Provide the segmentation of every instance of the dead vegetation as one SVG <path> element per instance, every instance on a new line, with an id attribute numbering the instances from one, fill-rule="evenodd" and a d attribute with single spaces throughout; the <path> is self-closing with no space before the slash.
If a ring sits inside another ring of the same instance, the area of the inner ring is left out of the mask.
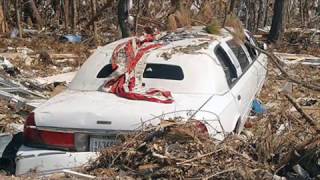
<path id="1" fill-rule="evenodd" d="M 222 142 L 216 141 L 206 136 L 199 136 L 194 131 L 194 124 L 177 121 L 163 121 L 158 127 L 149 127 L 125 138 L 123 144 L 104 150 L 98 159 L 82 171 L 102 178 L 114 178 L 143 179 L 147 178 L 192 179 L 280 179 L 280 177 L 295 178 L 299 179 L 317 177 L 320 171 L 318 164 L 319 156 L 319 138 L 320 98 L 319 91 L 302 87 L 297 83 L 286 86 L 286 94 L 282 93 L 283 86 L 289 82 L 287 76 L 283 72 L 306 82 L 320 86 L 319 66 L 308 66 L 297 63 L 292 65 L 280 64 L 285 68 L 281 73 L 273 64 L 265 68 L 269 69 L 268 79 L 259 97 L 268 109 L 268 113 L 262 116 L 253 116 L 246 124 L 246 128 L 241 135 L 231 135 Z M 17 47 L 27 47 L 34 51 L 26 54 L 32 58 L 31 65 L 26 65 L 26 59 L 20 54 L 9 59 L 19 70 L 23 71 L 23 75 L 11 78 L 29 77 L 28 78 L 42 77 L 59 73 L 67 66 L 76 71 L 90 53 L 88 49 L 92 48 L 92 36 L 80 44 L 60 43 L 58 41 L 60 32 L 48 35 L 39 36 L 24 34 L 25 40 L 8 38 L 8 33 L 1 37 L 0 53 L 18 53 Z M 174 31 L 180 27 L 194 25 L 208 25 L 206 31 L 212 34 L 218 34 L 219 30 L 223 23 L 224 11 L 226 4 L 221 1 L 205 1 L 199 11 L 194 12 L 181 8 L 170 15 L 167 21 L 165 14 L 169 14 L 167 3 L 160 3 L 150 7 L 150 11 L 146 15 L 139 18 L 137 24 L 140 33 L 144 27 L 151 26 L 164 30 L 167 25 L 168 31 Z M 276 50 L 282 52 L 319 55 L 319 43 L 310 40 L 310 36 L 315 32 L 306 33 L 302 31 L 285 33 L 284 42 L 278 46 Z M 115 18 L 103 15 L 97 23 L 98 29 L 98 41 L 104 43 L 119 38 Z M 14 123 L 23 124 L 23 115 L 18 115 L 8 101 L 0 101 L 1 132 L 11 132 L 10 124 Z M 234 28 L 236 37 L 243 41 L 243 28 L 239 19 L 231 15 L 225 20 L 225 26 Z M 67 54 L 65 53 L 77 55 L 74 61 L 61 64 L 53 58 L 54 54 Z M 87 21 L 91 22 L 88 16 L 79 18 L 78 27 L 85 34 L 92 35 L 91 29 L 85 29 Z M 105 13 L 115 13 L 115 6 L 110 5 Z M 296 103 L 300 106 L 292 106 Z M 52 91 L 54 87 L 48 90 Z"/>
<path id="2" fill-rule="evenodd" d="M 308 177 L 316 177 L 320 171 L 316 164 L 311 163 L 318 159 L 319 138 L 315 124 L 308 123 L 303 116 L 281 92 L 284 84 L 288 81 L 270 64 L 268 78 L 260 97 L 268 109 L 268 113 L 262 116 L 251 117 L 246 124 L 246 128 L 241 135 L 231 135 L 221 142 L 213 140 L 206 136 L 195 132 L 192 123 L 184 123 L 177 121 L 162 121 L 158 127 L 150 127 L 127 137 L 123 144 L 104 150 L 98 159 L 89 166 L 85 168 L 85 172 L 99 177 L 139 178 L 197 179 L 280 179 L 280 177 L 302 178 L 301 169 L 305 170 Z M 291 96 L 298 99 L 293 102 L 296 103 L 318 123 L 320 105 L 318 92 L 295 85 L 292 85 L 290 92 Z M 305 77 L 315 79 L 320 78 L 314 66 L 298 66 L 294 67 L 286 67 L 287 73 L 309 72 Z"/>

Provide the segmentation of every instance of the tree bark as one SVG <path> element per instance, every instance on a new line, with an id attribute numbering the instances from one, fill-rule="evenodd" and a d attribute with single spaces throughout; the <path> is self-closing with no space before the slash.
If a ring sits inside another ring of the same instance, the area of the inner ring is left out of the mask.
<path id="1" fill-rule="evenodd" d="M 73 31 L 75 32 L 77 28 L 77 24 L 78 14 L 77 4 L 77 0 L 73 0 Z"/>
<path id="2" fill-rule="evenodd" d="M 266 8 L 264 6 L 264 2 L 263 0 L 259 0 L 259 7 L 257 21 L 257 28 L 259 28 L 263 26 L 263 22 L 262 17 L 263 19 L 264 13 Z"/>
<path id="3" fill-rule="evenodd" d="M 0 5 L 0 31 L 1 33 L 5 33 L 6 31 L 6 20 L 3 7 L 2 2 Z"/>
<path id="4" fill-rule="evenodd" d="M 277 43 L 277 41 L 281 38 L 282 32 L 281 33 L 283 24 L 284 8 L 285 0 L 276 0 L 274 4 L 273 16 L 272 21 L 271 29 L 268 36 L 268 42 L 271 43 Z"/>
<path id="5" fill-rule="evenodd" d="M 127 22 L 128 17 L 129 15 L 128 4 L 128 0 L 119 0 L 118 5 L 118 22 L 121 30 L 122 36 L 122 38 L 125 38 L 130 36 L 131 35 L 129 26 Z"/>
<path id="6" fill-rule="evenodd" d="M 92 18 L 96 16 L 96 0 L 91 0 L 92 14 Z M 93 27 L 92 25 L 93 29 L 94 37 L 95 42 L 97 42 L 97 29 L 96 24 L 97 23 L 93 22 Z"/>
<path id="7" fill-rule="evenodd" d="M 229 10 L 228 14 L 232 14 L 235 6 L 235 0 L 231 0 L 230 3 Z"/>
<path id="8" fill-rule="evenodd" d="M 32 9 L 32 14 L 35 19 L 36 19 L 36 23 L 41 27 L 43 24 L 42 18 L 41 17 L 35 4 L 34 0 L 30 0 L 28 1 L 30 5 L 30 6 Z"/>
<path id="9" fill-rule="evenodd" d="M 20 14 L 21 10 L 20 12 L 20 6 L 21 2 L 20 0 L 16 0 L 15 3 L 16 15 L 17 25 L 19 32 L 19 37 L 21 38 L 23 37 L 22 34 L 21 19 Z"/>
<path id="10" fill-rule="evenodd" d="M 309 5 L 308 1 L 311 1 L 309 0 L 305 0 L 304 4 L 303 5 L 303 12 L 304 16 L 303 14 L 304 20 L 304 25 L 306 26 L 308 24 L 309 20 L 309 12 L 308 14 L 309 9 Z"/>
<path id="11" fill-rule="evenodd" d="M 64 0 L 64 16 L 65 30 L 68 31 L 69 29 L 69 0 Z"/>
<path id="12" fill-rule="evenodd" d="M 320 0 L 319 0 L 317 5 L 316 14 L 318 16 L 320 16 Z"/>
<path id="13" fill-rule="evenodd" d="M 62 17 L 61 12 L 61 5 L 62 7 L 61 2 L 60 0 L 52 0 L 51 3 L 52 6 L 55 12 L 54 21 L 55 19 L 56 25 L 59 25 L 60 19 Z"/>
<path id="14" fill-rule="evenodd" d="M 301 24 L 304 24 L 304 15 L 303 8 L 303 4 L 302 0 L 300 0 L 299 3 L 299 11 L 301 19 Z"/>
<path id="15" fill-rule="evenodd" d="M 265 8 L 266 8 L 264 16 L 264 20 L 263 25 L 265 27 L 267 25 L 269 17 L 268 18 L 269 14 L 268 11 L 269 13 L 269 0 L 266 0 L 266 4 Z"/>

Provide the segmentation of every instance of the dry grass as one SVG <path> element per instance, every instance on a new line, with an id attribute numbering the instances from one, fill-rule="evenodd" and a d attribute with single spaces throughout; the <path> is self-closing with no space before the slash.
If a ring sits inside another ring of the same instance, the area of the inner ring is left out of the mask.
<path id="1" fill-rule="evenodd" d="M 179 26 L 183 27 L 187 26 L 191 26 L 191 22 L 190 11 L 184 8 L 180 8 L 176 13 L 176 18 Z"/>
<path id="2" fill-rule="evenodd" d="M 207 26 L 206 27 L 205 29 L 208 33 L 213 34 L 219 34 L 221 28 L 220 24 L 217 19 L 213 19 L 211 23 Z"/>
<path id="3" fill-rule="evenodd" d="M 242 41 L 242 43 L 245 39 L 244 30 L 242 23 L 239 18 L 235 15 L 228 15 L 226 20 L 225 23 L 225 27 L 231 27 L 232 29 L 232 33 L 235 38 L 236 41 Z"/>
<path id="4" fill-rule="evenodd" d="M 202 22 L 207 23 L 207 24 L 211 22 L 213 17 L 215 17 L 211 4 L 209 1 L 207 1 L 203 3 L 199 12 L 196 16 L 195 19 L 196 19 Z"/>
<path id="5" fill-rule="evenodd" d="M 178 28 L 177 23 L 175 17 L 175 16 L 176 15 L 172 14 L 168 16 L 167 29 L 169 31 L 174 31 Z"/>
<path id="6" fill-rule="evenodd" d="M 175 31 L 178 28 L 186 27 L 190 27 L 191 25 L 191 14 L 190 10 L 187 9 L 183 6 L 177 10 L 172 14 L 168 16 L 167 29 L 167 30 L 171 31 Z"/>

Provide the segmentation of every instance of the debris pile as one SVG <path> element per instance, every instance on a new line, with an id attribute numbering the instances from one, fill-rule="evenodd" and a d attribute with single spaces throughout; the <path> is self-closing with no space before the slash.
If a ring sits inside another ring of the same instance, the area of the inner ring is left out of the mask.
<path id="1" fill-rule="evenodd" d="M 24 119 L 26 114 L 19 114 L 12 108 L 11 104 L 6 101 L 0 100 L 0 133 L 7 132 L 5 133 L 10 133 L 14 134 L 15 133 L 20 132 L 24 129 L 23 128 L 22 124 L 24 123 Z"/>
<path id="2" fill-rule="evenodd" d="M 123 143 L 102 151 L 99 158 L 88 166 L 84 168 L 84 172 L 98 177 L 115 177 L 132 179 L 139 178 L 159 178 L 182 179 L 186 178 L 207 179 L 211 178 L 220 179 L 301 179 L 306 177 L 313 178 L 319 176 L 320 169 L 317 163 L 319 159 L 319 148 L 320 144 L 317 125 L 310 123 L 287 99 L 285 95 L 298 99 L 294 102 L 318 124 L 320 104 L 318 92 L 289 82 L 276 68 L 269 65 L 269 77 L 260 95 L 261 100 L 267 108 L 267 113 L 263 115 L 251 116 L 245 125 L 246 129 L 239 135 L 231 134 L 222 141 L 217 141 L 198 131 L 192 122 L 187 123 L 179 121 L 162 121 L 157 127 L 147 127 L 137 133 L 129 135 L 123 138 Z M 314 83 L 319 81 L 319 74 L 313 65 L 294 66 L 284 66 L 289 75 L 301 77 L 300 73 L 304 74 L 304 79 Z M 285 94 L 283 84 L 287 84 Z"/>
<path id="3" fill-rule="evenodd" d="M 119 146 L 104 150 L 101 154 L 100 158 L 95 161 L 87 170 L 96 175 L 105 177 L 108 176 L 120 176 L 120 178 L 130 177 L 135 178 L 143 177 L 154 178 L 226 178 L 226 179 L 235 178 L 255 177 L 272 176 L 266 167 L 256 162 L 248 152 L 251 152 L 250 147 L 245 142 L 246 138 L 238 136 L 231 136 L 222 142 L 214 141 L 210 140 L 208 135 L 202 133 L 197 130 L 195 123 L 191 122 L 187 123 L 176 121 L 162 121 L 159 126 L 149 128 L 132 136 Z"/>
<path id="4" fill-rule="evenodd" d="M 85 45 L 61 43 L 46 37 L 39 38 L 35 37 L 29 40 L 20 40 L 4 39 L 0 44 L 0 103 L 1 109 L 0 116 L 1 122 L 0 127 L 1 132 L 11 133 L 19 131 L 22 131 L 23 120 L 28 114 L 28 113 L 51 97 L 57 94 L 66 88 L 66 86 L 72 79 L 75 75 L 78 69 L 90 53 Z"/>
<path id="5" fill-rule="evenodd" d="M 94 176 L 101 177 L 140 178 L 166 178 L 183 179 L 188 178 L 207 179 L 211 178 L 222 179 L 254 179 L 261 178 L 265 179 L 282 178 L 276 174 L 277 172 L 290 172 L 291 176 L 295 175 L 291 168 L 293 149 L 300 146 L 299 142 L 302 141 L 294 134 L 299 134 L 307 140 L 313 137 L 299 123 L 293 122 L 289 125 L 285 116 L 279 115 L 270 115 L 270 118 L 264 118 L 254 124 L 255 128 L 251 131 L 245 130 L 242 135 L 231 135 L 221 142 L 213 140 L 204 135 L 196 131 L 192 123 L 183 123 L 176 121 L 162 121 L 159 126 L 150 128 L 131 136 L 122 144 L 103 151 L 98 159 L 85 170 Z M 285 166 L 289 171 L 285 171 L 281 168 L 288 163 L 291 165 Z M 283 174 L 279 173 L 279 175 L 288 176 L 288 174 Z M 308 148 L 303 150 L 308 152 Z"/>

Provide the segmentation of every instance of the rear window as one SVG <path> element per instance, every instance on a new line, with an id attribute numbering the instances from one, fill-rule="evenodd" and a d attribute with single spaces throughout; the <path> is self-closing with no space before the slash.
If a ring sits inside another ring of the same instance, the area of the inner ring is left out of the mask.
<path id="1" fill-rule="evenodd" d="M 153 64 L 149 63 L 151 64 L 147 64 L 143 74 L 143 78 L 151 78 L 158 79 L 175 80 L 183 80 L 184 78 L 184 74 L 182 69 L 180 66 L 164 64 Z"/>
<path id="2" fill-rule="evenodd" d="M 106 78 L 108 77 L 113 73 L 114 69 L 112 69 L 112 64 L 108 64 L 104 66 L 97 75 L 97 78 Z"/>

